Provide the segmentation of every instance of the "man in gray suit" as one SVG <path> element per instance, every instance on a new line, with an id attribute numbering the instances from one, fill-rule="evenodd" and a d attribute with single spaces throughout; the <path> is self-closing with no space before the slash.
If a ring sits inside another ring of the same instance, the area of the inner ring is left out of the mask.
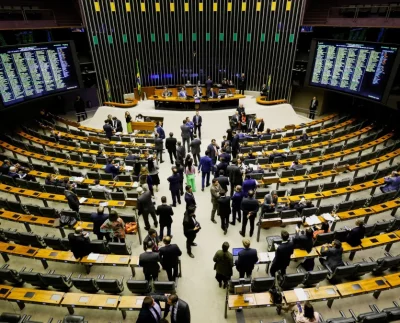
<path id="1" fill-rule="evenodd" d="M 181 132 L 182 142 L 183 147 L 185 147 L 185 141 L 187 146 L 187 151 L 189 154 L 190 150 L 190 144 L 191 132 L 190 127 L 186 125 L 186 120 L 183 120 L 183 123 L 180 128 L 181 128 Z"/>
<path id="2" fill-rule="evenodd" d="M 201 141 L 202 140 L 198 139 L 196 134 L 193 135 L 194 139 L 190 144 L 191 150 L 193 157 L 194 161 L 194 165 L 197 167 L 200 161 L 200 151 Z"/>

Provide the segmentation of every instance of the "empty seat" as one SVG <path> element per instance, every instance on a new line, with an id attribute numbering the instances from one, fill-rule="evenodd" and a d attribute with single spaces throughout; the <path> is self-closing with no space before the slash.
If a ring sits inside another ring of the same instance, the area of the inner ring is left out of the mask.
<path id="1" fill-rule="evenodd" d="M 257 277 L 259 278 L 254 278 L 252 281 L 252 286 L 251 288 L 252 292 L 257 293 L 266 292 L 268 291 L 274 286 L 275 282 L 275 278 L 273 277 Z"/>
<path id="2" fill-rule="evenodd" d="M 160 281 L 154 281 L 153 284 L 154 289 L 154 293 L 162 294 L 166 294 L 167 293 L 172 294 L 176 292 L 176 287 L 175 282 L 171 281 L 166 282 Z"/>
<path id="3" fill-rule="evenodd" d="M 294 274 L 288 274 L 281 276 L 282 275 L 278 275 L 278 283 L 280 287 L 284 290 L 291 289 L 296 287 L 303 282 L 305 277 L 305 273 L 296 273 Z"/>
<path id="4" fill-rule="evenodd" d="M 129 246 L 125 243 L 111 242 L 109 244 L 108 242 L 108 247 L 111 253 L 119 255 L 131 255 L 131 246 Z"/>
<path id="5" fill-rule="evenodd" d="M 98 285 L 99 289 L 109 294 L 119 294 L 123 292 L 124 288 L 123 281 L 123 276 L 120 280 L 116 279 L 96 279 L 97 287 Z"/>
<path id="6" fill-rule="evenodd" d="M 68 276 L 53 273 L 49 274 L 42 274 L 42 278 L 47 285 L 52 287 L 55 289 L 67 292 L 72 287 L 72 283 L 71 278 L 72 273 Z"/>
<path id="7" fill-rule="evenodd" d="M 72 282 L 75 288 L 79 289 L 80 290 L 85 293 L 96 293 L 99 291 L 99 287 L 98 287 L 96 282 L 95 279 L 91 278 L 80 278 L 80 276 L 77 278 L 72 278 Z"/>
<path id="8" fill-rule="evenodd" d="M 138 280 L 128 279 L 126 283 L 127 287 L 132 293 L 142 295 L 146 295 L 150 293 L 151 291 L 151 287 L 148 281 L 146 280 Z"/>
<path id="9" fill-rule="evenodd" d="M 303 285 L 307 287 L 310 286 L 315 285 L 326 279 L 329 273 L 329 271 L 327 270 L 319 270 L 317 271 L 310 271 L 306 273 L 305 278 L 303 282 Z"/>

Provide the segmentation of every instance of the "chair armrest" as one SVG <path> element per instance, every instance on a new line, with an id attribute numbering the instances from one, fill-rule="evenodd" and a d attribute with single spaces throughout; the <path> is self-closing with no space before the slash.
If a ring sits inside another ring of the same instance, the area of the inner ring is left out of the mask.
<path id="1" fill-rule="evenodd" d="M 349 309 L 349 311 L 354 319 L 357 320 L 357 317 L 352 309 Z"/>

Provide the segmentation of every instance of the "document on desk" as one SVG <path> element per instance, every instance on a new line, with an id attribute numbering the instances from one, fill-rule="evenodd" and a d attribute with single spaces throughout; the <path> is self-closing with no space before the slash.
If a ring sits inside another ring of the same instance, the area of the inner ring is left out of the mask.
<path id="1" fill-rule="evenodd" d="M 299 301 L 303 301 L 308 300 L 308 297 L 304 290 L 305 289 L 299 288 L 295 288 L 294 291 Z"/>
<path id="2" fill-rule="evenodd" d="M 81 204 L 87 201 L 87 198 L 83 197 L 82 196 L 79 200 L 80 205 Z"/>
<path id="3" fill-rule="evenodd" d="M 312 216 L 306 218 L 306 222 L 309 226 L 317 224 L 320 224 L 321 222 L 317 216 L 316 215 L 312 215 Z"/>
<path id="4" fill-rule="evenodd" d="M 94 253 L 90 253 L 87 258 L 89 260 L 94 260 L 96 261 L 98 259 L 99 255 L 100 254 Z"/>

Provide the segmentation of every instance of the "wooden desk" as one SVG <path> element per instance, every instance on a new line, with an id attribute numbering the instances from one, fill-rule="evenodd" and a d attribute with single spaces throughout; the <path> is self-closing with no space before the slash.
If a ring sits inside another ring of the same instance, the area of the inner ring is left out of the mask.
<path id="1" fill-rule="evenodd" d="M 340 294 L 334 285 L 330 285 L 328 286 L 320 286 L 317 291 L 316 287 L 303 289 L 308 301 L 327 301 L 328 308 L 331 308 L 334 300 L 340 298 Z M 294 290 L 284 291 L 283 294 L 286 304 L 294 304 L 300 301 L 304 301 L 303 299 L 299 299 L 296 294 Z"/>
<path id="2" fill-rule="evenodd" d="M 7 300 L 12 302 L 16 302 L 21 311 L 25 308 L 25 303 L 31 303 L 36 304 L 57 306 L 60 305 L 65 293 L 64 292 L 50 291 L 34 289 L 22 288 L 13 288 L 9 294 Z"/>
<path id="3" fill-rule="evenodd" d="M 343 283 L 335 286 L 337 289 L 341 296 L 342 297 L 350 297 L 356 295 L 370 293 L 372 292 L 374 297 L 378 298 L 382 290 L 390 289 L 390 286 L 383 277 L 376 277 L 374 278 L 361 280 L 353 282 Z"/>
<path id="4" fill-rule="evenodd" d="M 61 303 L 61 307 L 67 307 L 69 313 L 72 315 L 74 314 L 74 308 L 88 308 L 104 310 L 113 310 L 117 309 L 120 297 L 119 295 L 90 294 L 76 293 L 66 293 L 62 302 Z"/>
<path id="5" fill-rule="evenodd" d="M 80 260 L 80 263 L 84 265 L 87 273 L 90 273 L 90 265 L 109 266 L 127 266 L 130 264 L 131 260 L 131 256 L 129 255 L 120 255 L 108 254 L 104 255 L 100 254 L 97 259 L 98 260 L 92 260 L 88 259 L 89 255 L 84 257 Z"/>
<path id="6" fill-rule="evenodd" d="M 0 299 L 4 299 L 7 298 L 13 288 L 12 286 L 4 285 L 0 285 Z"/>

